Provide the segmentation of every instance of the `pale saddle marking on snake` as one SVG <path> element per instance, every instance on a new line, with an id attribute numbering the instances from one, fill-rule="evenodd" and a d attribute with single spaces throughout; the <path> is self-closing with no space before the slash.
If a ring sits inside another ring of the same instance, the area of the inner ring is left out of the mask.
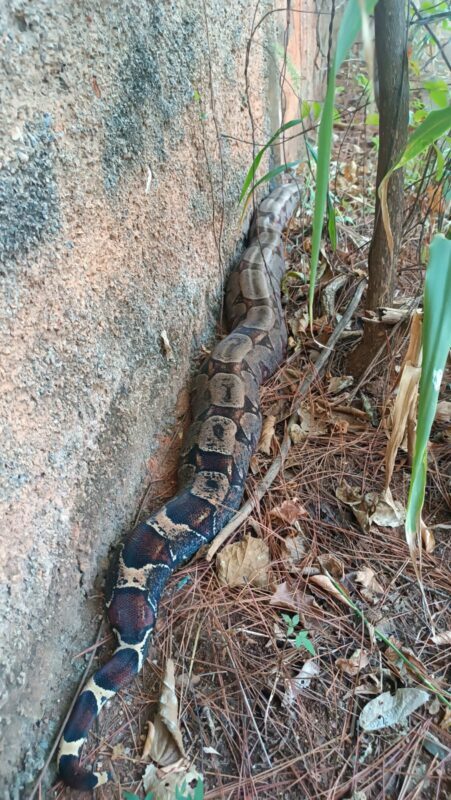
<path id="1" fill-rule="evenodd" d="M 58 772 L 67 785 L 82 790 L 89 790 L 107 782 L 110 777 L 108 772 L 90 772 L 80 764 L 80 754 L 91 726 L 104 704 L 128 683 L 141 670 L 155 622 L 159 601 L 167 580 L 176 568 L 195 554 L 201 545 L 212 540 L 229 520 L 241 503 L 250 460 L 259 440 L 262 421 L 259 403 L 259 386 L 274 373 L 284 356 L 286 345 L 286 330 L 280 301 L 280 282 L 284 272 L 282 232 L 297 206 L 299 194 L 294 182 L 275 189 L 261 204 L 250 229 L 249 244 L 239 264 L 229 278 L 226 296 L 226 311 L 232 333 L 216 345 L 197 377 L 193 392 L 193 421 L 183 448 L 179 477 L 179 491 L 172 499 L 126 536 L 118 559 L 107 606 L 109 619 L 118 640 L 118 645 L 110 660 L 94 673 L 79 695 L 63 733 L 58 754 Z"/>

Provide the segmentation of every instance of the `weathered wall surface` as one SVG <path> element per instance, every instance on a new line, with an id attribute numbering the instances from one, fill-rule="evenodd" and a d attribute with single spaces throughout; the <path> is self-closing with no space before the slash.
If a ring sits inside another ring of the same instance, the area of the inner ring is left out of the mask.
<path id="1" fill-rule="evenodd" d="M 237 198 L 252 150 L 235 139 L 223 139 L 221 161 L 211 101 L 209 46 L 218 131 L 249 141 L 250 129 L 244 86 L 245 47 L 253 9 L 247 1 L 206 0 L 209 38 L 202 4 L 197 1 L 109 0 L 12 0 L 1 4 L 0 269 L 1 467 L 0 624 L 1 713 L 0 797 L 26 797 L 58 729 L 80 675 L 82 660 L 71 664 L 71 657 L 93 642 L 102 595 L 94 579 L 104 571 L 108 549 L 133 521 L 147 482 L 146 461 L 174 420 L 176 396 L 189 379 L 190 359 L 204 337 L 213 333 L 221 284 L 219 243 L 224 270 L 233 256 L 239 235 Z M 269 132 L 265 106 L 267 67 L 264 48 L 254 47 L 250 77 L 252 106 L 259 134 Z M 169 359 L 160 337 L 165 329 L 174 357 Z M 259 35 L 268 38 L 271 30 L 263 25 Z"/>
<path id="2" fill-rule="evenodd" d="M 240 238 L 238 194 L 252 156 L 249 100 L 257 142 L 264 142 L 281 121 L 297 114 L 298 101 L 314 92 L 325 65 L 319 48 L 312 73 L 312 54 L 324 39 L 324 17 L 313 20 L 314 7 L 330 7 L 330 0 L 296 0 L 288 17 L 285 4 L 275 0 L 276 14 L 269 14 L 252 43 L 247 97 L 244 76 L 246 48 L 255 6 L 246 0 L 76 0 L 5 0 L 0 5 L 0 365 L 0 518 L 0 798 L 26 797 L 54 739 L 84 666 L 82 658 L 71 663 L 72 656 L 92 644 L 102 606 L 101 587 L 109 550 L 134 520 L 150 481 L 159 442 L 173 430 L 178 392 L 188 384 L 193 354 L 213 335 L 224 277 Z M 279 104 L 279 72 L 287 31 L 290 68 L 284 85 L 285 107 Z M 274 8 L 270 0 L 259 4 L 260 17 Z M 172 352 L 163 345 L 162 332 L 166 332 Z"/>

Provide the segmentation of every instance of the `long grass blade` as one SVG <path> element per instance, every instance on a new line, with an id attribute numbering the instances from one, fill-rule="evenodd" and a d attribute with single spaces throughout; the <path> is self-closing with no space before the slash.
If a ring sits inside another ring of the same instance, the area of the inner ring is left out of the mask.
<path id="1" fill-rule="evenodd" d="M 310 322 L 313 318 L 313 303 L 315 286 L 327 200 L 334 114 L 334 105 L 336 78 L 338 71 L 347 55 L 358 34 L 361 23 L 361 14 L 359 0 L 349 0 L 345 9 L 338 34 L 336 51 L 328 78 L 328 86 L 319 129 L 318 140 L 318 156 L 316 181 L 315 204 L 313 218 L 312 249 L 310 269 L 309 304 L 309 312 Z M 378 0 L 364 0 L 364 8 L 367 13 L 372 13 Z"/>
<path id="2" fill-rule="evenodd" d="M 430 258 L 426 273 L 424 295 L 423 338 L 423 356 L 419 394 L 418 418 L 415 447 L 408 500 L 405 529 L 407 542 L 412 553 L 416 548 L 417 536 L 420 530 L 421 513 L 424 501 L 427 469 L 427 447 L 431 428 L 435 415 L 441 382 L 451 344 L 451 241 L 439 234 L 434 237 L 430 247 Z"/>
<path id="3" fill-rule="evenodd" d="M 300 165 L 301 161 L 297 160 L 298 161 L 284 163 L 274 168 L 261 177 L 261 178 L 254 183 L 248 193 L 243 206 L 242 215 L 243 217 L 254 191 L 259 185 L 272 180 L 280 174 L 292 169 L 294 169 Z"/>
<path id="4" fill-rule="evenodd" d="M 264 146 L 260 149 L 255 157 L 243 183 L 240 195 L 239 202 L 242 202 L 254 180 L 259 165 L 266 151 L 276 140 L 283 132 L 293 127 L 302 123 L 303 119 L 295 119 L 281 125 Z"/>

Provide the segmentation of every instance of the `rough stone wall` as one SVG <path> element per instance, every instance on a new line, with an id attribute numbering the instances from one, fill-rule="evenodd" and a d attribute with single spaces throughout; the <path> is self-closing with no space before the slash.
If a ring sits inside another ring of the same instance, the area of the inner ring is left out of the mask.
<path id="1" fill-rule="evenodd" d="M 282 0 L 260 2 L 260 17 L 271 11 L 251 45 L 248 96 L 244 76 L 245 54 L 256 5 L 245 0 L 81 0 L 5 0 L 0 5 L 0 311 L 0 517 L 3 525 L 0 546 L 0 798 L 26 798 L 51 746 L 84 667 L 83 659 L 70 660 L 92 643 L 102 608 L 102 584 L 110 548 L 136 520 L 148 488 L 165 469 L 165 443 L 172 439 L 178 414 L 186 411 L 186 391 L 195 354 L 214 335 L 224 278 L 241 240 L 237 197 L 252 155 L 249 101 L 256 140 L 263 143 L 282 120 L 296 116 L 300 99 L 320 99 L 331 0 L 293 0 L 291 14 Z M 289 69 L 284 82 L 278 76 L 287 44 Z M 286 161 L 299 156 L 299 139 L 285 151 Z"/>
<path id="2" fill-rule="evenodd" d="M 172 428 L 177 394 L 188 383 L 191 360 L 204 338 L 213 335 L 223 274 L 233 257 L 240 232 L 237 196 L 251 156 L 249 123 L 244 84 L 244 59 L 253 6 L 245 0 L 205 0 L 208 34 L 203 3 L 196 0 L 76 0 L 10 0 L 0 5 L 0 129 L 0 354 L 1 475 L 0 614 L 1 723 L 0 797 L 26 797 L 59 727 L 83 668 L 82 659 L 71 663 L 72 656 L 92 643 L 102 606 L 100 582 L 110 547 L 134 520 L 149 479 L 146 464 L 163 436 Z M 259 135 L 268 135 L 265 47 L 254 49 L 250 75 L 252 108 Z M 271 35 L 272 17 L 259 31 L 261 43 Z M 161 333 L 166 332 L 173 356 L 165 348 Z M 219 150 L 217 131 L 237 138 L 223 138 Z"/>

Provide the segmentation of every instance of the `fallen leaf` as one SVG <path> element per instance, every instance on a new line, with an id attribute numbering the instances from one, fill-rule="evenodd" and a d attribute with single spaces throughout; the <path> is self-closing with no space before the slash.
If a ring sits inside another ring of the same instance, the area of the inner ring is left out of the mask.
<path id="1" fill-rule="evenodd" d="M 336 377 L 332 377 L 329 381 L 327 388 L 327 394 L 338 395 L 346 389 L 353 385 L 354 381 L 353 376 L 340 376 Z"/>
<path id="2" fill-rule="evenodd" d="M 308 513 L 304 507 L 296 497 L 291 499 L 288 499 L 282 502 L 282 504 L 272 509 L 270 513 L 270 517 L 275 517 L 288 524 L 289 525 L 293 525 L 300 517 L 308 515 Z"/>
<path id="3" fill-rule="evenodd" d="M 428 701 L 430 696 L 426 691 L 416 688 L 401 688 L 396 691 L 394 695 L 389 692 L 385 692 L 367 703 L 360 714 L 359 719 L 359 725 L 365 731 L 373 731 L 403 723 L 408 717 L 412 713 Z"/>
<path id="4" fill-rule="evenodd" d="M 372 523 L 386 527 L 399 527 L 404 524 L 405 514 L 404 507 L 399 502 L 394 500 L 388 487 L 381 495 L 376 492 L 368 492 L 363 495 L 356 487 L 349 486 L 346 481 L 344 481 L 336 490 L 336 495 L 338 499 L 346 505 L 350 506 L 354 515 L 365 533 L 369 533 Z"/>
<path id="5" fill-rule="evenodd" d="M 302 430 L 301 426 L 294 422 L 289 429 L 289 433 L 291 440 L 294 445 L 299 444 L 305 440 L 305 434 Z"/>
<path id="6" fill-rule="evenodd" d="M 396 651 L 392 647 L 387 647 L 384 654 L 388 662 L 394 667 L 398 674 L 404 681 L 408 680 L 411 674 L 417 680 L 418 671 L 425 677 L 429 678 L 427 669 L 423 663 L 414 654 L 411 649 L 403 645 L 400 641 L 391 636 L 389 641 L 403 654 L 404 659 L 400 657 Z"/>
<path id="7" fill-rule="evenodd" d="M 370 529 L 372 516 L 376 509 L 378 497 L 375 493 L 366 493 L 364 497 L 356 487 L 352 487 L 345 481 L 337 487 L 335 493 L 337 498 L 346 505 L 350 507 L 360 526 L 365 533 L 369 533 Z"/>
<path id="8" fill-rule="evenodd" d="M 111 757 L 113 760 L 117 758 L 122 758 L 126 755 L 125 750 L 125 749 L 122 743 L 118 743 L 113 746 L 111 754 Z"/>
<path id="9" fill-rule="evenodd" d="M 425 524 L 422 518 L 420 518 L 420 531 L 422 544 L 426 552 L 430 554 L 434 551 L 435 547 L 435 538 L 432 532 Z"/>
<path id="10" fill-rule="evenodd" d="M 367 590 L 372 593 L 379 594 L 383 594 L 384 588 L 377 579 L 374 572 L 371 568 L 367 566 L 361 570 L 357 571 L 356 576 L 357 582 L 361 584 Z"/>
<path id="11" fill-rule="evenodd" d="M 309 583 L 320 588 L 324 591 L 334 596 L 334 597 L 347 605 L 349 604 L 346 599 L 335 586 L 329 577 L 324 575 L 314 575 L 309 578 Z"/>
<path id="12" fill-rule="evenodd" d="M 307 545 L 305 537 L 301 534 L 296 536 L 289 536 L 284 539 L 283 546 L 284 563 L 288 570 L 293 570 L 297 573 L 297 568 L 299 564 L 304 558 L 307 552 Z"/>
<path id="13" fill-rule="evenodd" d="M 438 403 L 435 416 L 435 421 L 438 422 L 448 423 L 451 422 L 451 402 L 444 400 Z"/>
<path id="14" fill-rule="evenodd" d="M 405 362 L 399 383 L 398 392 L 395 402 L 392 415 L 392 429 L 385 456 L 385 486 L 388 487 L 390 483 L 392 475 L 397 452 L 404 438 L 408 425 L 414 426 L 415 422 L 415 414 L 419 383 L 421 372 L 421 368 Z"/>
<path id="15" fill-rule="evenodd" d="M 388 486 L 379 497 L 376 503 L 376 508 L 371 518 L 370 522 L 383 527 L 388 527 L 395 528 L 404 525 L 406 513 L 404 507 L 400 502 L 393 499 L 390 488 Z"/>
<path id="16" fill-rule="evenodd" d="M 343 658 L 339 658 L 335 661 L 336 665 L 341 671 L 350 676 L 355 676 L 369 664 L 369 654 L 364 650 L 360 649 L 356 649 L 350 658 L 347 659 Z"/>
<path id="17" fill-rule="evenodd" d="M 300 593 L 291 591 L 288 586 L 287 581 L 277 586 L 275 591 L 269 600 L 270 604 L 279 607 L 286 607 L 295 611 L 299 610 L 299 605 Z"/>
<path id="18" fill-rule="evenodd" d="M 324 616 L 321 608 L 311 595 L 302 593 L 299 591 L 292 591 L 285 581 L 276 588 L 269 601 L 270 605 L 282 608 L 287 608 L 298 613 L 301 617 L 302 625 L 309 628 L 317 628 L 321 626 Z M 286 640 L 287 636 L 287 631 L 279 626 L 275 632 L 277 639 Z"/>
<path id="19" fill-rule="evenodd" d="M 147 766 L 143 776 L 143 785 L 145 792 L 152 793 L 152 800 L 174 800 L 175 797 L 181 796 L 187 800 L 195 797 L 195 793 L 199 783 L 202 783 L 202 776 L 193 768 L 179 767 L 177 770 L 169 772 L 166 770 L 158 769 L 155 765 L 151 764 Z"/>
<path id="20" fill-rule="evenodd" d="M 142 756 L 144 758 L 150 758 L 162 767 L 167 767 L 179 761 L 185 757 L 185 753 L 180 729 L 178 725 L 178 705 L 175 688 L 174 662 L 168 658 L 161 692 L 158 711 L 153 723 L 148 721 L 149 729 Z"/>
<path id="21" fill-rule="evenodd" d="M 176 679 L 175 684 L 178 688 L 185 689 L 192 688 L 199 684 L 202 680 L 201 676 L 185 672 L 179 674 Z"/>
<path id="22" fill-rule="evenodd" d="M 263 453 L 267 455 L 271 455 L 271 443 L 275 433 L 276 416 L 269 415 L 264 418 L 263 423 L 258 450 Z"/>
<path id="23" fill-rule="evenodd" d="M 219 756 L 220 754 L 216 749 L 210 746 L 206 746 L 202 748 L 203 752 L 207 754 L 212 754 L 217 755 Z"/>
<path id="24" fill-rule="evenodd" d="M 268 586 L 268 570 L 270 562 L 269 549 L 266 543 L 261 539 L 246 535 L 243 540 L 237 543 L 226 545 L 217 557 L 217 573 L 220 584 L 232 587 L 242 586 L 248 584 L 259 587 Z"/>
<path id="25" fill-rule="evenodd" d="M 282 705 L 285 707 L 291 707 L 298 695 L 309 686 L 313 678 L 317 677 L 320 673 L 320 669 L 315 659 L 308 659 L 304 664 L 301 670 L 292 678 L 287 681 L 287 686 L 282 701 Z"/>
<path id="26" fill-rule="evenodd" d="M 315 415 L 309 403 L 303 403 L 298 409 L 299 423 L 301 434 L 304 439 L 310 435 L 315 436 L 320 436 L 327 433 L 327 421 L 325 417 L 320 415 Z"/>
<path id="27" fill-rule="evenodd" d="M 432 640 L 436 645 L 451 645 L 451 631 L 445 631 L 445 632 L 431 636 Z"/>
<path id="28" fill-rule="evenodd" d="M 329 553 L 326 554 L 319 555 L 317 559 L 322 569 L 327 572 L 335 578 L 340 579 L 344 576 L 344 565 L 342 561 L 336 555 Z"/>

